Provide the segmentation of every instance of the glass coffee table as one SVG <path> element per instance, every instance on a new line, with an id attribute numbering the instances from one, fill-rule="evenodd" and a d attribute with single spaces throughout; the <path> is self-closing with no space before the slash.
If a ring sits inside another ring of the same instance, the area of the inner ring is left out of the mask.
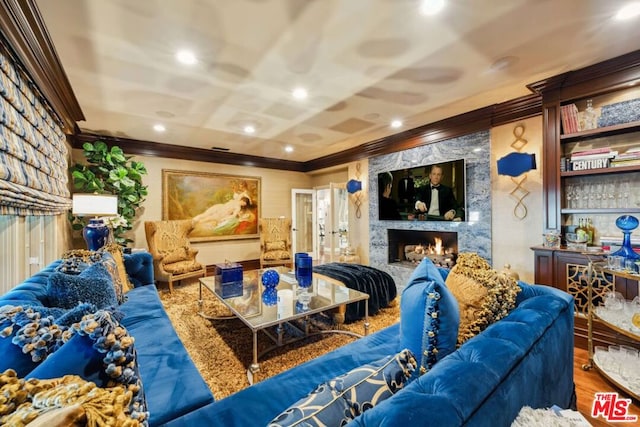
<path id="1" fill-rule="evenodd" d="M 334 333 L 346 334 L 359 338 L 364 336 L 353 332 L 339 329 L 322 330 L 309 332 L 309 317 L 315 314 L 332 310 L 346 304 L 369 299 L 368 294 L 341 285 L 321 275 L 314 274 L 311 287 L 307 289 L 306 308 L 298 299 L 301 294 L 293 272 L 287 267 L 274 267 L 281 277 L 277 286 L 278 290 L 291 289 L 293 294 L 290 307 L 280 307 L 263 303 L 260 270 L 256 270 L 244 272 L 243 295 L 229 298 L 222 298 L 215 290 L 215 277 L 211 276 L 199 279 L 199 315 L 210 320 L 222 320 L 231 318 L 207 316 L 203 311 L 203 289 L 207 290 L 234 314 L 232 318 L 239 318 L 253 333 L 253 360 L 247 371 L 248 382 L 253 383 L 255 374 L 260 370 L 259 361 L 260 357 L 276 348 L 319 334 Z M 274 342 L 272 346 L 258 353 L 258 334 L 260 330 Z M 367 335 L 369 331 L 368 304 L 365 304 L 364 330 L 362 334 Z M 285 323 L 298 332 L 296 337 L 285 337 Z M 291 322 L 299 319 L 303 326 L 299 327 Z"/>

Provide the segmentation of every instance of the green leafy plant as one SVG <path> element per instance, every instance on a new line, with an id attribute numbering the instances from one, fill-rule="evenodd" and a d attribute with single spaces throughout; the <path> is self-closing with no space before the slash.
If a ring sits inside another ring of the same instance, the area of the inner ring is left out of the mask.
<path id="1" fill-rule="evenodd" d="M 126 156 L 120 147 L 114 146 L 110 148 L 105 142 L 97 141 L 95 143 L 83 143 L 83 153 L 86 159 L 86 163 L 76 163 L 71 168 L 72 179 L 75 192 L 107 194 L 113 194 L 118 196 L 118 209 L 119 219 L 106 222 L 113 227 L 113 234 L 116 242 L 120 244 L 127 244 L 133 240 L 123 237 L 125 233 L 132 229 L 137 210 L 144 201 L 148 193 L 147 186 L 142 184 L 142 176 L 147 174 L 147 170 L 142 163 L 131 160 L 131 156 Z M 74 230 L 80 230 L 86 225 L 88 219 L 68 214 Z"/>

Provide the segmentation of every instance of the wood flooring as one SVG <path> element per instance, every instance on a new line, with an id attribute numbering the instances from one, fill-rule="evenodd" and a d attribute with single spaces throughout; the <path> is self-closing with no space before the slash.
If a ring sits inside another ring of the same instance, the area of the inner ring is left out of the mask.
<path id="1" fill-rule="evenodd" d="M 638 416 L 638 423 L 609 423 L 605 421 L 603 417 L 593 418 L 590 416 L 592 408 L 593 399 L 596 392 L 618 392 L 621 398 L 629 398 L 606 380 L 594 369 L 586 371 L 581 367 L 588 362 L 588 353 L 585 349 L 574 348 L 574 379 L 576 386 L 577 401 L 578 411 L 590 422 L 593 427 L 620 426 L 640 426 L 640 409 L 639 402 L 633 401 L 629 413 Z"/>

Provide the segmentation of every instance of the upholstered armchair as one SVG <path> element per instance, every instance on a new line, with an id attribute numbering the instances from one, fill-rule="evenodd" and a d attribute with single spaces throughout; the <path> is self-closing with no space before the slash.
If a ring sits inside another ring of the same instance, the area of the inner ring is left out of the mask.
<path id="1" fill-rule="evenodd" d="M 260 264 L 261 268 L 272 266 L 287 265 L 293 267 L 293 260 L 291 243 L 292 233 L 292 222 L 290 218 L 262 218 L 259 220 L 260 250 Z"/>
<path id="2" fill-rule="evenodd" d="M 168 221 L 145 221 L 145 231 L 149 250 L 153 257 L 155 279 L 159 282 L 168 282 L 170 294 L 173 292 L 173 283 L 187 278 L 202 277 L 206 276 L 206 267 L 195 260 L 198 250 L 191 247 L 188 238 L 188 234 L 193 228 L 193 220 L 172 220 Z"/>

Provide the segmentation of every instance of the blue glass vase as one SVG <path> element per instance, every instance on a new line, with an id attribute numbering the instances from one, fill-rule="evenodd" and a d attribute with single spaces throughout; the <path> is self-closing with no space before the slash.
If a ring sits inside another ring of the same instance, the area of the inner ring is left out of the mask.
<path id="1" fill-rule="evenodd" d="M 306 257 L 302 257 L 298 259 L 298 264 L 296 268 L 296 276 L 298 284 L 301 288 L 309 288 L 312 284 L 312 273 L 313 263 L 312 257 L 308 256 Z"/>
<path id="2" fill-rule="evenodd" d="M 623 233 L 623 240 L 622 247 L 611 255 L 614 256 L 621 256 L 625 258 L 625 260 L 632 260 L 634 261 L 640 259 L 640 256 L 633 249 L 631 245 L 631 232 L 637 228 L 640 223 L 636 217 L 629 215 L 624 215 L 617 218 L 615 224 Z"/>
<path id="3" fill-rule="evenodd" d="M 271 269 L 263 272 L 261 277 L 261 281 L 264 287 L 262 295 L 262 300 L 265 305 L 271 306 L 277 304 L 277 287 L 279 283 L 280 279 L 279 273 L 275 270 Z"/>

